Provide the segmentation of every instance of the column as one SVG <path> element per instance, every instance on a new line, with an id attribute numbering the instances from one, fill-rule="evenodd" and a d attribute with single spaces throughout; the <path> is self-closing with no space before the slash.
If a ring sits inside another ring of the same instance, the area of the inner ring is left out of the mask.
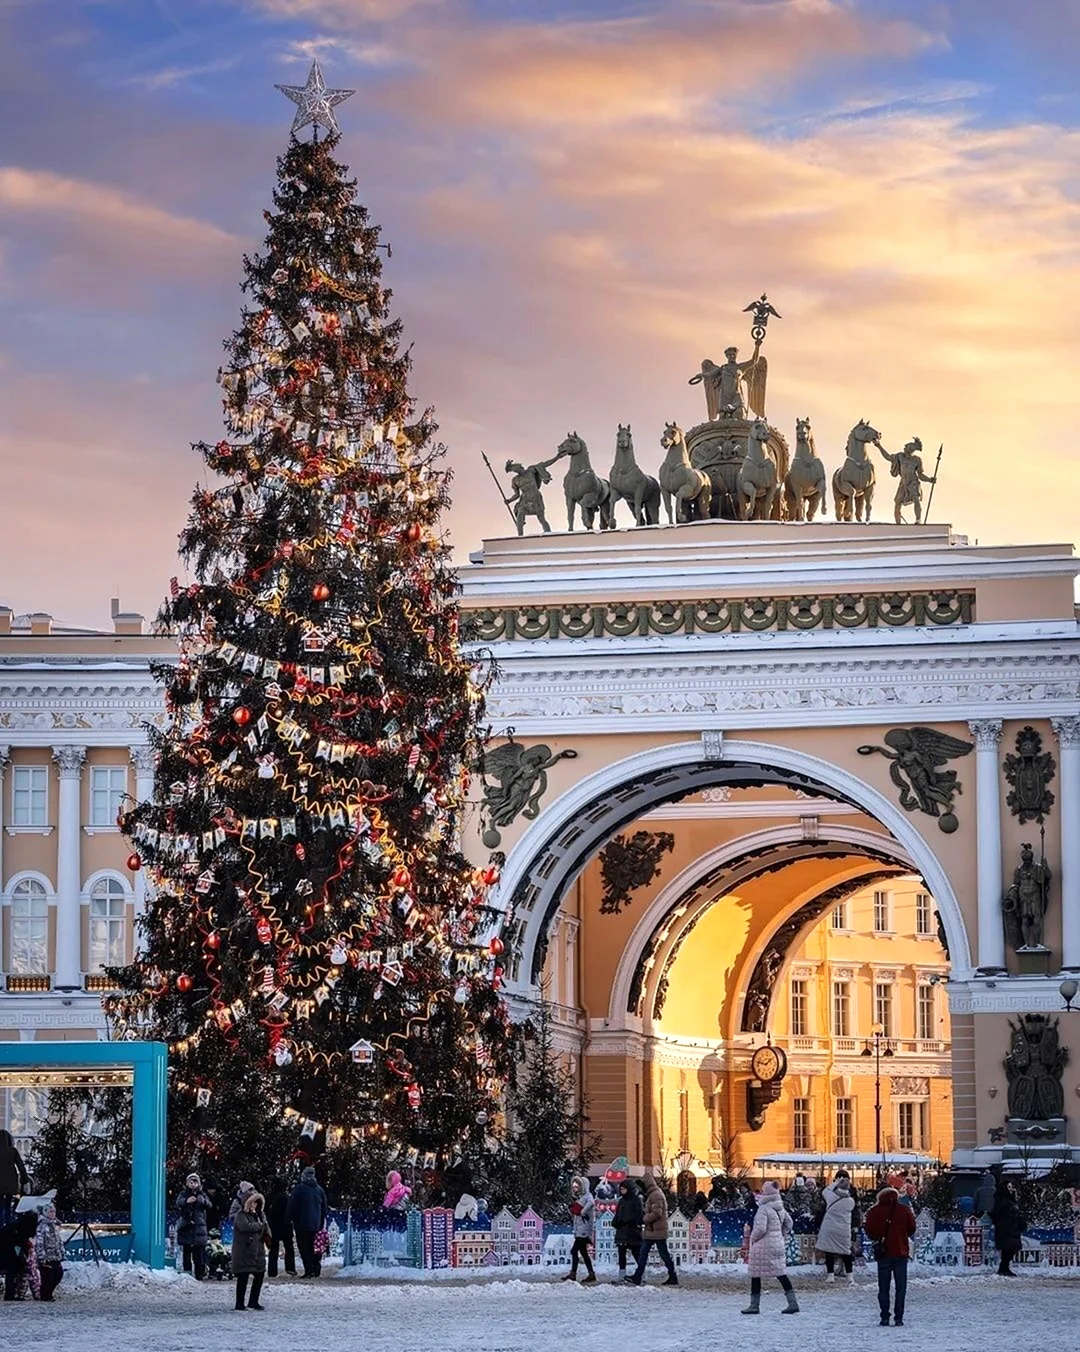
<path id="1" fill-rule="evenodd" d="M 977 906 L 978 926 L 977 967 L 980 972 L 995 973 L 1005 971 L 1005 942 L 1001 907 L 1003 898 L 1001 807 L 998 752 L 1002 728 L 1001 720 L 985 719 L 969 721 L 969 728 L 975 740 L 976 758 L 977 860 Z"/>
<path id="2" fill-rule="evenodd" d="M 82 984 L 81 941 L 81 776 L 87 748 L 78 746 L 53 747 L 53 758 L 58 770 L 59 786 L 59 803 L 57 828 L 56 913 L 56 953 L 54 986 L 58 989 L 80 988 Z"/>
<path id="3" fill-rule="evenodd" d="M 1060 772 L 1059 799 L 1061 847 L 1061 868 L 1060 885 L 1062 924 L 1062 969 L 1080 970 L 1080 717 L 1070 716 L 1050 720 L 1058 740 Z"/>
<path id="4" fill-rule="evenodd" d="M 0 892 L 2 892 L 4 883 L 3 854 L 4 828 L 5 776 L 6 768 L 10 761 L 10 745 L 0 745 Z"/>
<path id="5" fill-rule="evenodd" d="M 140 804 L 149 800 L 153 796 L 154 784 L 155 752 L 152 747 L 144 744 L 129 748 L 130 760 L 135 773 L 135 800 Z M 147 886 L 145 870 L 139 870 L 134 876 L 134 913 L 136 922 L 146 912 Z M 136 923 L 134 952 L 140 952 L 146 941 Z"/>

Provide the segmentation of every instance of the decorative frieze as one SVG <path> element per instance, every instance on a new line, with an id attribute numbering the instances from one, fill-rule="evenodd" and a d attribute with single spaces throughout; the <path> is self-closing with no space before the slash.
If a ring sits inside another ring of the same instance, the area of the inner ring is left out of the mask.
<path id="1" fill-rule="evenodd" d="M 975 619 L 975 592 L 968 591 L 708 599 L 680 601 L 614 602 L 465 610 L 462 625 L 469 638 L 487 642 L 546 639 L 623 638 L 654 635 L 707 634 L 795 630 L 871 628 L 969 624 Z"/>

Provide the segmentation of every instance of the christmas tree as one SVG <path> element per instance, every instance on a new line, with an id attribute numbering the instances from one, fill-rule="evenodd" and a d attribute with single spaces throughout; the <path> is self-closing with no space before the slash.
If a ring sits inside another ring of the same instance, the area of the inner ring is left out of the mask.
<path id="1" fill-rule="evenodd" d="M 246 305 L 220 375 L 228 436 L 198 447 L 218 486 L 197 490 L 180 546 L 196 581 L 173 589 L 158 618 L 179 640 L 179 660 L 160 669 L 169 719 L 156 741 L 155 797 L 126 814 L 122 823 L 152 884 L 141 955 L 107 1006 L 121 1034 L 164 1039 L 171 1049 L 170 1153 L 179 1169 L 207 1156 L 221 1170 L 280 1160 L 284 1128 L 307 1149 L 371 1147 L 436 1159 L 491 1130 L 507 1065 L 507 1026 L 486 892 L 496 872 L 474 869 L 458 848 L 470 770 L 482 744 L 485 672 L 460 652 L 455 578 L 437 525 L 449 497 L 430 411 L 417 412 L 405 386 L 410 365 L 383 285 L 379 235 L 334 153 L 339 140 L 330 107 L 347 91 L 326 91 L 316 64 L 306 87 L 284 91 L 301 106 L 278 175 L 263 252 L 244 259 Z M 314 140 L 295 136 L 306 121 L 314 124 Z"/>

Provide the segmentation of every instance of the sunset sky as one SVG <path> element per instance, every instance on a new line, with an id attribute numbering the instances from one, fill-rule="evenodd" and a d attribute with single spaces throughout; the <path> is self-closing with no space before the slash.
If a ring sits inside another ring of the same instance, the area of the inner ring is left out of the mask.
<path id="1" fill-rule="evenodd" d="M 632 423 L 639 461 L 655 472 L 664 420 L 701 421 L 705 400 L 686 378 L 732 342 L 749 347 L 744 306 L 765 288 L 784 317 L 769 330 L 769 417 L 793 441 L 795 416 L 809 415 L 830 473 L 854 421 L 873 420 L 890 451 L 917 433 L 930 459 L 945 444 L 933 516 L 984 542 L 1077 540 L 1080 491 L 1080 170 L 1079 0 L 283 0 L 0 0 L 0 604 L 106 628 L 109 595 L 151 616 L 177 567 L 174 542 L 201 465 L 188 443 L 221 435 L 216 366 L 240 309 L 241 253 L 257 246 L 293 110 L 273 84 L 302 82 L 316 52 L 329 84 L 359 91 L 339 109 L 343 156 L 394 250 L 386 275 L 414 352 L 413 395 L 434 406 L 458 477 L 449 528 L 460 555 L 511 526 L 479 457 L 542 459 L 575 427 L 606 473 L 619 421 Z M 875 518 L 891 519 L 891 484 L 880 476 Z M 554 526 L 565 524 L 558 483 L 548 499 Z"/>

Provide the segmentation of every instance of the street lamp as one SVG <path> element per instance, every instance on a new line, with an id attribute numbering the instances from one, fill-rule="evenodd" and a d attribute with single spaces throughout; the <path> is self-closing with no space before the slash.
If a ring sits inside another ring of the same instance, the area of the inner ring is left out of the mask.
<path id="1" fill-rule="evenodd" d="M 1076 979 L 1068 978 L 1061 982 L 1059 988 L 1059 992 L 1065 1002 L 1065 1008 L 1066 1012 L 1073 1012 L 1072 1002 L 1076 997 L 1080 988 L 1080 984 Z"/>
<path id="2" fill-rule="evenodd" d="M 884 1030 L 881 1024 L 873 1025 L 871 1038 L 866 1040 L 861 1054 L 865 1057 L 874 1057 L 875 1061 L 875 1153 L 879 1158 L 882 1154 L 881 1103 L 881 1057 L 892 1058 L 894 1053 L 892 1040 L 884 1036 Z"/>

